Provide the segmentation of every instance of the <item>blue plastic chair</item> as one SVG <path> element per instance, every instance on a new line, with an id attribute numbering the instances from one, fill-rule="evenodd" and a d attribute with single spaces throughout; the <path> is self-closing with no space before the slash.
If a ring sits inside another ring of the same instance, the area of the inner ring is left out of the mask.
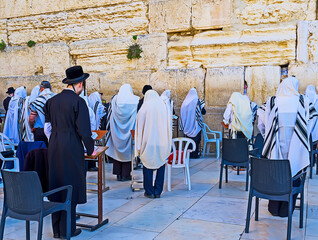
<path id="1" fill-rule="evenodd" d="M 220 131 L 213 131 L 206 125 L 208 124 L 203 123 L 203 137 L 204 141 L 203 154 L 203 158 L 205 155 L 207 149 L 207 155 L 210 151 L 210 144 L 212 143 L 216 143 L 217 158 L 219 158 L 220 152 L 220 143 L 222 140 L 222 132 Z M 209 138 L 209 136 L 212 136 L 212 138 Z"/>

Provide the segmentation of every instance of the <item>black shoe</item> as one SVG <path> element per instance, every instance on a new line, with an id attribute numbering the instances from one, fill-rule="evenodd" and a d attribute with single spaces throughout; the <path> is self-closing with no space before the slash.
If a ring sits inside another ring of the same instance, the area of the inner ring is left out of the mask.
<path id="1" fill-rule="evenodd" d="M 160 198 L 162 196 L 159 194 L 155 194 L 155 196 L 154 194 L 155 198 Z"/>
<path id="2" fill-rule="evenodd" d="M 98 168 L 96 167 L 92 167 L 87 170 L 89 171 L 98 171 Z"/>
<path id="3" fill-rule="evenodd" d="M 145 197 L 153 199 L 154 198 L 156 197 L 152 194 L 148 195 L 145 191 L 144 195 Z"/>
<path id="4" fill-rule="evenodd" d="M 120 181 L 124 181 L 123 182 L 127 181 L 131 181 L 132 180 L 131 176 L 127 177 L 122 177 Z"/>
<path id="5" fill-rule="evenodd" d="M 58 233 L 54 233 L 53 238 L 55 238 L 59 239 L 60 238 L 60 234 Z"/>
<path id="6" fill-rule="evenodd" d="M 77 228 L 73 234 L 71 234 L 71 237 L 75 237 L 79 235 L 80 233 L 81 235 L 82 230 L 78 228 L 78 230 Z M 64 236 L 60 237 L 63 239 L 67 239 L 68 238 Z"/>
<path id="7" fill-rule="evenodd" d="M 117 175 L 117 181 L 121 181 L 122 179 L 121 175 Z"/>

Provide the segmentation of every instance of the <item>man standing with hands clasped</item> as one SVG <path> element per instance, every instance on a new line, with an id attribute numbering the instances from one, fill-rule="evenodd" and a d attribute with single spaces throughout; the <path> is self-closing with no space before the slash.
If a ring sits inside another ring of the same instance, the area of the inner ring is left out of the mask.
<path id="1" fill-rule="evenodd" d="M 81 230 L 76 228 L 76 205 L 86 203 L 86 176 L 83 143 L 87 151 L 87 155 L 92 155 L 94 150 L 94 141 L 91 137 L 91 131 L 89 113 L 86 102 L 78 95 L 85 90 L 85 81 L 90 75 L 83 72 L 82 66 L 75 66 L 66 69 L 66 77 L 62 82 L 68 86 L 62 92 L 48 100 L 44 108 L 45 116 L 45 132 L 49 140 L 48 154 L 49 170 L 49 186 L 50 190 L 67 185 L 72 185 L 71 218 L 71 237 L 81 234 Z M 52 214 L 52 223 L 54 238 L 65 238 L 67 223 L 65 210 Z M 66 190 L 53 195 L 49 200 L 57 202 L 65 202 Z"/>

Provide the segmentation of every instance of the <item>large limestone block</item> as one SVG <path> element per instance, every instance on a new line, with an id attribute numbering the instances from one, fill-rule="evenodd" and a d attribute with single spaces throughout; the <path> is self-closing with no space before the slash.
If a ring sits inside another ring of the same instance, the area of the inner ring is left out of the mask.
<path id="1" fill-rule="evenodd" d="M 8 35 L 9 41 L 11 45 L 17 45 L 26 44 L 30 39 L 38 43 L 50 41 L 58 41 L 66 39 L 66 29 L 65 27 L 67 23 L 67 12 L 61 12 L 56 14 L 40 15 L 18 18 L 9 19 L 7 25 L 8 23 Z"/>
<path id="2" fill-rule="evenodd" d="M 43 58 L 42 62 L 43 70 L 43 74 L 59 73 L 63 73 L 64 72 L 66 68 L 70 67 L 70 62 L 69 47 L 63 42 L 57 42 L 55 43 L 43 44 Z"/>
<path id="3" fill-rule="evenodd" d="M 290 64 L 288 70 L 289 76 L 293 76 L 292 75 L 296 76 L 299 80 L 299 92 L 301 93 L 305 93 L 305 91 L 308 85 L 312 84 L 316 86 L 317 88 L 318 84 L 318 64 L 301 64 L 297 63 L 299 64 Z"/>
<path id="4" fill-rule="evenodd" d="M 0 41 L 3 40 L 4 40 L 5 43 L 7 43 L 7 20 L 0 20 Z"/>
<path id="5" fill-rule="evenodd" d="M 178 68 L 196 65 L 203 65 L 203 67 L 216 67 L 239 66 L 272 65 L 283 65 L 295 59 L 296 37 L 296 26 L 292 25 L 290 26 L 277 27 L 254 29 L 245 29 L 241 31 L 207 31 L 194 35 L 192 42 L 188 37 L 184 40 L 182 35 L 174 36 L 174 41 L 169 41 L 168 48 L 169 53 L 168 58 L 168 66 Z M 186 55 L 186 58 L 181 57 Z"/>
<path id="6" fill-rule="evenodd" d="M 136 70 L 128 71 L 120 70 L 117 70 L 113 71 L 109 71 L 100 74 L 100 91 L 104 93 L 104 98 L 108 101 L 110 101 L 111 97 L 116 94 L 117 94 L 120 87 L 124 84 L 129 84 L 132 86 L 134 94 L 140 96 L 141 98 L 142 94 L 142 89 L 144 85 L 149 84 L 149 82 L 151 71 L 147 70 Z"/>
<path id="7" fill-rule="evenodd" d="M 245 73 L 245 79 L 248 85 L 247 95 L 249 96 L 250 100 L 256 103 L 260 106 L 268 99 L 268 97 L 276 95 L 277 88 L 280 82 L 281 76 L 281 70 L 280 66 L 262 66 L 260 67 L 247 67 Z"/>
<path id="8" fill-rule="evenodd" d="M 149 0 L 149 22 L 150 20 L 149 29 L 150 32 L 172 32 L 185 31 L 190 29 L 191 25 L 191 0 Z"/>
<path id="9" fill-rule="evenodd" d="M 312 63 L 317 63 L 318 61 L 318 50 L 317 46 L 318 42 L 318 21 L 301 21 L 298 23 L 297 34 L 297 61 L 305 63 L 314 62 Z"/>
<path id="10" fill-rule="evenodd" d="M 192 0 L 192 24 L 195 29 L 214 29 L 232 25 L 232 0 Z"/>
<path id="11" fill-rule="evenodd" d="M 131 60 L 127 59 L 127 52 L 129 45 L 133 44 L 134 42 L 131 37 L 121 38 L 118 37 L 94 40 L 88 40 L 76 42 L 70 44 L 70 54 L 75 59 L 76 63 L 83 66 L 88 71 L 102 72 L 110 70 L 141 70 L 160 69 L 166 67 L 167 47 L 167 34 L 151 34 L 149 35 L 139 35 L 137 42 L 140 44 L 143 51 L 141 59 L 135 59 Z"/>
<path id="12" fill-rule="evenodd" d="M 165 90 L 169 89 L 171 92 L 172 98 L 175 102 L 175 107 L 180 107 L 188 93 L 191 88 L 196 87 L 199 97 L 203 99 L 204 97 L 204 89 L 205 71 L 201 68 L 196 69 L 167 69 L 156 72 L 151 75 L 150 81 L 150 85 L 160 94 Z"/>
<path id="13" fill-rule="evenodd" d="M 147 11 L 147 6 L 142 2 L 133 2 L 135 3 L 114 5 L 106 7 L 92 8 L 83 9 L 69 12 L 68 15 L 67 36 L 74 41 L 77 40 L 104 38 L 116 36 L 127 36 L 138 35 L 147 33 L 148 26 Z"/>
<path id="14" fill-rule="evenodd" d="M 227 67 L 223 68 L 211 68 L 207 70 L 205 85 L 205 94 L 206 98 L 207 106 L 226 106 L 232 93 L 235 92 L 240 92 L 242 93 L 244 85 L 244 67 Z"/>
<path id="15" fill-rule="evenodd" d="M 129 3 L 135 0 L 84 0 L 86 1 L 80 0 L 63 0 L 65 1 L 65 10 L 69 10 L 85 8 L 99 7 L 102 6 L 112 5 L 125 3 Z"/>
<path id="16" fill-rule="evenodd" d="M 236 14 L 239 23 L 251 25 L 264 24 L 270 24 L 284 22 L 288 22 L 300 20 L 314 20 L 316 17 L 316 0 L 269 0 L 244 0 L 245 4 L 238 5 L 237 3 Z"/>

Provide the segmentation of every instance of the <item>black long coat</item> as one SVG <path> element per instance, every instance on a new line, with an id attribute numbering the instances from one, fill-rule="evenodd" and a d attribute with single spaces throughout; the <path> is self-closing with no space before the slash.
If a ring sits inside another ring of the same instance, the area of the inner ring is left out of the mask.
<path id="1" fill-rule="evenodd" d="M 91 155 L 94 149 L 94 142 L 91 136 L 91 131 L 89 114 L 86 102 L 81 98 L 72 90 L 63 90 L 61 93 L 48 100 L 44 108 L 46 122 L 50 122 L 52 126 L 52 131 L 49 142 L 48 151 L 49 175 L 49 189 L 51 190 L 66 185 L 73 185 L 72 202 L 77 204 L 86 203 L 86 177 L 83 142 L 87 150 L 88 155 Z M 61 202 L 65 200 L 65 193 L 60 193 L 52 196 L 49 200 Z"/>

